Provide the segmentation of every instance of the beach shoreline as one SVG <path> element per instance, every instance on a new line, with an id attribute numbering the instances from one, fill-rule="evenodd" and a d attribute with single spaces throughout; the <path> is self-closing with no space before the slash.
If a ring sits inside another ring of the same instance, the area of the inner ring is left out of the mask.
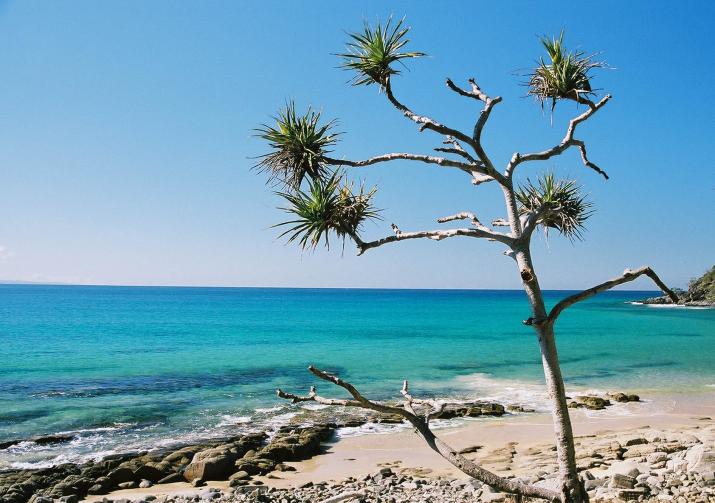
<path id="1" fill-rule="evenodd" d="M 404 476 L 424 478 L 430 480 L 444 479 L 452 481 L 467 480 L 466 476 L 429 449 L 412 430 L 376 434 L 357 435 L 333 439 L 324 443 L 320 454 L 302 461 L 286 462 L 294 471 L 277 471 L 253 477 L 251 484 L 270 488 L 292 490 L 321 483 L 337 485 L 351 478 L 359 480 L 386 468 Z M 664 394 L 644 402 L 626 404 L 631 410 L 627 416 L 621 412 L 573 410 L 572 417 L 578 449 L 587 449 L 590 444 L 616 438 L 625 446 L 628 438 L 655 436 L 660 432 L 675 435 L 687 436 L 707 430 L 713 432 L 715 413 L 715 391 L 684 395 Z M 459 425 L 439 429 L 436 433 L 456 450 L 475 451 L 469 456 L 479 460 L 486 467 L 506 476 L 528 477 L 535 473 L 534 466 L 526 462 L 525 453 L 537 451 L 546 452 L 553 443 L 553 428 L 550 416 L 543 412 L 469 421 Z M 149 496 L 175 498 L 205 495 L 208 487 L 227 492 L 231 490 L 229 481 L 207 481 L 205 487 L 193 487 L 187 482 L 181 482 L 115 491 L 105 495 L 88 496 L 86 501 L 95 502 L 105 498 L 138 500 Z M 590 470 L 597 476 L 600 471 L 597 467 Z M 509 452 L 513 453 L 510 460 L 504 454 Z M 711 440 L 710 449 L 715 448 Z"/>

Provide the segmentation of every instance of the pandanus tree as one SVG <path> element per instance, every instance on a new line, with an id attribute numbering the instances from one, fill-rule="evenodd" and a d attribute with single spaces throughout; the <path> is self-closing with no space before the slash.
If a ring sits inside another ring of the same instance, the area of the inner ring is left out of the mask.
<path id="1" fill-rule="evenodd" d="M 529 76 L 528 93 L 553 110 L 558 102 L 574 102 L 580 113 L 569 121 L 562 141 L 540 152 L 514 153 L 502 170 L 498 170 L 482 144 L 482 133 L 493 109 L 503 99 L 488 96 L 472 78 L 465 89 L 446 78 L 446 87 L 464 99 L 482 104 L 472 131 L 467 133 L 415 112 L 396 97 L 391 84 L 402 68 L 395 64 L 425 55 L 419 52 L 404 52 L 409 28 L 402 22 L 388 21 L 385 25 L 365 26 L 363 32 L 351 34 L 346 52 L 340 55 L 344 68 L 354 72 L 353 85 L 375 85 L 393 107 L 422 130 L 442 135 L 443 145 L 433 149 L 442 156 L 392 152 L 362 160 L 349 160 L 330 155 L 338 141 L 333 122 L 322 122 L 320 114 L 310 109 L 300 114 L 291 102 L 275 117 L 275 121 L 258 129 L 257 135 L 268 143 L 270 151 L 259 158 L 257 168 L 269 175 L 269 180 L 280 185 L 286 211 L 293 216 L 291 220 L 277 225 L 286 228 L 282 235 L 306 248 L 328 245 L 330 235 L 356 243 L 358 256 L 373 248 L 412 239 L 442 240 L 459 236 L 495 241 L 506 246 L 505 254 L 514 260 L 532 311 L 524 323 L 533 329 L 540 349 L 546 385 L 551 403 L 559 471 L 557 488 L 542 487 L 491 473 L 442 442 L 430 429 L 430 420 L 444 408 L 444 401 L 413 398 L 406 380 L 401 391 L 404 401 L 397 405 L 367 399 L 351 384 L 337 376 L 311 366 L 308 370 L 321 379 L 346 389 L 349 399 L 327 398 L 317 394 L 314 386 L 304 397 L 278 390 L 279 397 L 296 402 L 314 401 L 322 404 L 362 408 L 401 416 L 412 425 L 432 449 L 467 474 L 504 492 L 556 501 L 584 501 L 588 498 L 578 475 L 571 424 L 553 329 L 560 314 L 568 307 L 618 285 L 646 276 L 677 303 L 677 297 L 649 267 L 623 271 L 621 276 L 569 296 L 547 310 L 531 256 L 530 241 L 536 228 L 555 231 L 572 240 L 579 240 L 593 207 L 575 180 L 561 179 L 550 173 L 519 184 L 514 178 L 520 166 L 550 159 L 576 148 L 584 166 L 607 180 L 609 175 L 589 159 L 585 142 L 576 136 L 577 128 L 609 103 L 610 94 L 599 98 L 591 85 L 592 72 L 604 65 L 583 52 L 566 50 L 562 37 L 541 39 L 546 53 Z M 506 217 L 485 225 L 474 213 L 463 211 L 437 219 L 438 223 L 466 221 L 469 225 L 445 229 L 404 232 L 392 224 L 392 234 L 375 240 L 363 239 L 363 222 L 380 217 L 374 205 L 375 189 L 355 188 L 346 175 L 347 169 L 400 160 L 431 164 L 466 172 L 474 185 L 488 184 L 497 187 L 503 195 Z"/>

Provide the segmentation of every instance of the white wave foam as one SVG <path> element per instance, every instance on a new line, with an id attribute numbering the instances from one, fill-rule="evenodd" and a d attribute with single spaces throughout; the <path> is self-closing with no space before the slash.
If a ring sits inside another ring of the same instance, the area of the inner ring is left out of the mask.
<path id="1" fill-rule="evenodd" d="M 246 424 L 251 422 L 252 418 L 249 416 L 235 416 L 226 414 L 221 416 L 221 421 L 216 425 L 219 427 L 231 426 L 241 424 Z"/>
<path id="2" fill-rule="evenodd" d="M 336 436 L 340 438 L 365 435 L 370 434 L 385 434 L 399 432 L 411 427 L 408 423 L 393 424 L 375 423 L 366 423 L 362 425 L 354 427 L 347 427 L 341 428 L 336 432 Z"/>
<path id="3" fill-rule="evenodd" d="M 710 309 L 714 308 L 711 306 L 690 306 L 674 304 L 644 304 L 650 308 L 663 308 L 684 309 L 697 310 Z"/>
<path id="4" fill-rule="evenodd" d="M 541 412 L 545 412 L 550 410 L 548 395 L 545 387 L 541 384 L 525 381 L 495 378 L 483 373 L 477 373 L 458 377 L 456 379 L 458 383 L 470 389 L 475 395 L 473 399 L 496 402 L 507 405 L 520 405 L 535 409 Z"/>
<path id="5" fill-rule="evenodd" d="M 264 414 L 269 413 L 278 412 L 282 410 L 284 408 L 281 406 L 273 406 L 275 407 L 261 408 L 255 408 L 254 410 L 255 412 Z"/>

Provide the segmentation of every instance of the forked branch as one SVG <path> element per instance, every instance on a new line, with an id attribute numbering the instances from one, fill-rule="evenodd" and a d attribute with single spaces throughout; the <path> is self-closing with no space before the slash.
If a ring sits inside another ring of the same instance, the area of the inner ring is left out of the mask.
<path id="1" fill-rule="evenodd" d="M 384 88 L 386 95 L 391 104 L 401 112 L 409 119 L 420 125 L 420 131 L 428 129 L 447 136 L 450 136 L 471 146 L 475 147 L 472 138 L 458 130 L 446 126 L 426 116 L 422 116 L 415 113 L 406 106 L 396 99 L 392 91 L 391 84 L 388 78 Z"/>
<path id="2" fill-rule="evenodd" d="M 618 285 L 632 281 L 643 275 L 648 276 L 676 305 L 679 301 L 679 298 L 658 276 L 650 267 L 642 267 L 634 271 L 626 269 L 622 276 L 610 280 L 578 293 L 570 296 L 557 303 L 548 315 L 547 322 L 554 323 L 560 314 L 567 308 L 579 302 L 589 298 L 602 292 L 613 288 Z"/>
<path id="3" fill-rule="evenodd" d="M 500 491 L 529 497 L 540 498 L 552 501 L 560 501 L 560 495 L 548 489 L 525 483 L 517 479 L 507 479 L 485 469 L 457 452 L 434 435 L 429 426 L 429 419 L 441 411 L 445 404 L 437 401 L 416 399 L 409 393 L 408 384 L 405 380 L 401 392 L 405 400 L 404 407 L 387 405 L 367 399 L 351 384 L 334 375 L 311 366 L 307 369 L 317 377 L 325 381 L 330 382 L 348 391 L 353 399 L 336 399 L 324 398 L 317 394 L 315 387 L 311 387 L 310 393 L 306 396 L 300 396 L 285 392 L 279 389 L 277 395 L 294 403 L 313 401 L 322 404 L 355 407 L 371 410 L 382 413 L 399 415 L 413 425 L 417 432 L 425 440 L 429 447 L 466 474 Z M 423 418 L 413 411 L 413 405 L 427 405 L 430 409 Z"/>
<path id="4" fill-rule="evenodd" d="M 565 135 L 559 144 L 545 151 L 526 154 L 515 153 L 507 166 L 505 174 L 507 178 L 512 178 L 515 170 L 518 165 L 524 162 L 533 161 L 544 161 L 561 154 L 570 147 L 575 146 L 579 148 L 584 165 L 602 175 L 605 179 L 609 178 L 606 172 L 593 163 L 589 161 L 586 152 L 585 143 L 581 140 L 575 139 L 574 134 L 577 126 L 588 119 L 607 103 L 611 99 L 611 95 L 607 95 L 595 104 L 588 100 L 583 99 L 579 102 L 587 105 L 589 109 L 584 112 L 570 121 Z"/>
<path id="5" fill-rule="evenodd" d="M 485 94 L 476 83 L 475 79 L 470 78 L 471 91 L 467 91 L 459 87 L 450 79 L 446 80 L 447 87 L 462 96 L 467 97 L 483 102 L 484 106 L 474 126 L 472 137 L 472 145 L 478 157 L 484 164 L 489 175 L 501 182 L 502 175 L 497 172 L 482 145 L 481 140 L 482 131 L 489 117 L 494 106 L 502 101 L 501 97 L 496 97 L 492 98 Z"/>

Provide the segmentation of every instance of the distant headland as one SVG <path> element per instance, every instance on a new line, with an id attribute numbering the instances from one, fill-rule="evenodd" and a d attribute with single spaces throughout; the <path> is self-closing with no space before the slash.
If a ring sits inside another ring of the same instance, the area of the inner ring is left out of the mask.
<path id="1" fill-rule="evenodd" d="M 715 307 L 715 265 L 708 270 L 701 277 L 691 280 L 687 290 L 677 290 L 676 293 L 680 299 L 679 305 L 690 306 L 696 306 Z M 636 303 L 641 304 L 672 304 L 671 298 L 665 296 L 661 296 L 644 299 Z"/>

